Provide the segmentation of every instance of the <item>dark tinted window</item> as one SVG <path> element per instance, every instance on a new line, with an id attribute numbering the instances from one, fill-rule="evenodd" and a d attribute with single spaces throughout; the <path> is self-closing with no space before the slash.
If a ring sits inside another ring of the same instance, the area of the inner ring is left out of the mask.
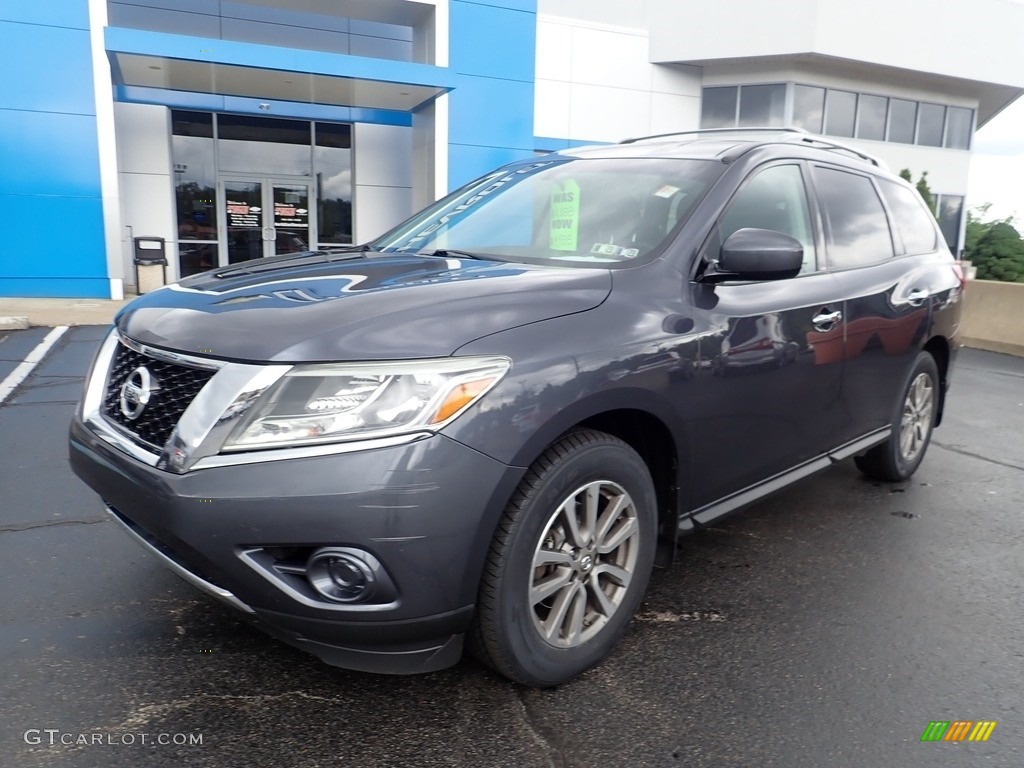
<path id="1" fill-rule="evenodd" d="M 887 219 L 881 202 L 870 179 L 866 177 L 832 169 L 815 168 L 815 182 L 828 224 L 829 263 L 836 269 L 870 264 L 882 261 L 895 255 Z"/>
<path id="2" fill-rule="evenodd" d="M 738 89 L 735 85 L 728 87 L 712 87 L 704 88 L 702 92 L 702 107 L 701 128 L 709 128 L 732 127 L 736 124 L 736 113 Z"/>
<path id="3" fill-rule="evenodd" d="M 856 111 L 857 93 L 829 89 L 826 107 L 825 134 L 846 137 L 854 137 L 854 126 Z"/>
<path id="4" fill-rule="evenodd" d="M 917 192 L 893 182 L 882 181 L 881 186 L 895 223 L 896 228 L 901 237 L 905 253 L 912 255 L 934 251 L 936 244 L 934 220 Z"/>

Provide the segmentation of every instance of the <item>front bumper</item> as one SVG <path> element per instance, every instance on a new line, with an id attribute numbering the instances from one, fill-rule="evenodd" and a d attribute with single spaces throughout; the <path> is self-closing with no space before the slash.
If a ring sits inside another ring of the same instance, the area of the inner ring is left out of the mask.
<path id="1" fill-rule="evenodd" d="M 159 470 L 110 446 L 76 416 L 70 430 L 70 461 L 75 473 L 101 496 L 117 520 L 139 541 L 189 582 L 250 615 L 267 632 L 334 665 L 374 672 L 400 673 L 427 672 L 452 665 L 461 655 L 462 635 L 469 626 L 483 562 L 496 524 L 524 470 L 507 466 L 440 434 L 403 445 L 332 455 L 211 468 L 179 474 Z M 396 590 L 386 601 L 344 604 L 298 596 L 253 565 L 252 552 L 299 551 L 323 546 L 356 547 L 380 561 Z"/>

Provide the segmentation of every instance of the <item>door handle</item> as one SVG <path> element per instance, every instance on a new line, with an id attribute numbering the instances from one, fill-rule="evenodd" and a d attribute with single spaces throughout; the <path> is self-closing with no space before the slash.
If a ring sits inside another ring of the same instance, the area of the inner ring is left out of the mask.
<path id="1" fill-rule="evenodd" d="M 924 289 L 919 289 L 910 292 L 907 297 L 907 303 L 912 306 L 916 307 L 922 305 L 929 297 L 928 291 Z"/>
<path id="2" fill-rule="evenodd" d="M 842 319 L 842 312 L 838 310 L 829 311 L 825 308 L 812 318 L 812 324 L 816 330 L 823 332 L 829 331 L 837 323 Z"/>

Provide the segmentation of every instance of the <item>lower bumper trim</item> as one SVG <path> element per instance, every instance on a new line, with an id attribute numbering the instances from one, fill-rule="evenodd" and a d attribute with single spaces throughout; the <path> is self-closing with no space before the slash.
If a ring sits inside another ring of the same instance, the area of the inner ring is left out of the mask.
<path id="1" fill-rule="evenodd" d="M 133 525 L 108 504 L 107 510 L 111 517 L 144 549 L 156 557 L 168 568 L 177 575 L 195 587 L 238 610 L 251 614 L 255 613 L 253 609 L 239 599 L 232 593 L 207 581 L 186 568 L 157 548 L 138 532 Z"/>

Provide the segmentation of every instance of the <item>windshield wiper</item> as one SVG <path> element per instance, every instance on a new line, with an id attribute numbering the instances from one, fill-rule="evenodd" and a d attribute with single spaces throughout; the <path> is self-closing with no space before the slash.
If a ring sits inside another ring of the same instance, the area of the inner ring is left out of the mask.
<path id="1" fill-rule="evenodd" d="M 438 249 L 431 252 L 421 252 L 416 255 L 442 258 L 457 257 L 479 260 L 490 260 L 489 258 L 481 255 L 466 251 L 451 249 Z"/>

